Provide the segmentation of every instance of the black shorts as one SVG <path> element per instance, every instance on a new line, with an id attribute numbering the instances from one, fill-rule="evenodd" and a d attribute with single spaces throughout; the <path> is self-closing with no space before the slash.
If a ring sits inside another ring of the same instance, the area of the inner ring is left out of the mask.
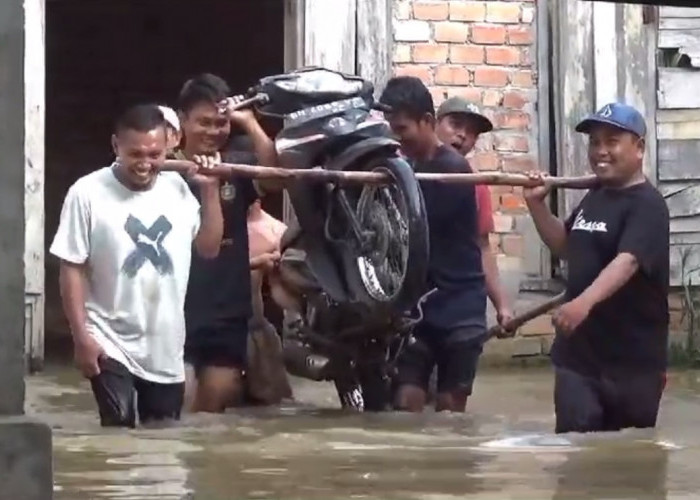
<path id="1" fill-rule="evenodd" d="M 666 378 L 665 373 L 657 371 L 640 373 L 627 370 L 615 370 L 596 378 L 583 375 L 575 371 L 562 367 L 555 367 L 555 384 L 554 397 L 557 433 L 579 432 L 615 431 L 627 428 L 650 428 L 655 426 L 662 394 L 665 386 Z"/>
<path id="2" fill-rule="evenodd" d="M 244 369 L 247 363 L 247 351 L 249 330 L 247 319 L 235 319 L 222 326 L 202 328 L 187 333 L 184 354 L 185 362 L 193 366 L 197 374 L 202 368 L 211 366 Z"/>
<path id="3" fill-rule="evenodd" d="M 90 379 L 93 393 L 98 406 L 101 424 L 105 427 L 125 427 L 134 428 L 136 424 L 136 416 L 138 411 L 138 419 L 141 424 L 157 421 L 179 420 L 184 396 L 184 383 L 163 384 L 147 381 L 131 374 L 125 366 L 111 358 L 104 358 L 99 361 L 101 373 Z"/>
<path id="4" fill-rule="evenodd" d="M 398 385 L 412 385 L 422 388 L 427 392 L 432 371 L 436 365 L 438 370 L 437 387 L 438 393 L 445 393 L 457 391 L 471 395 L 478 362 L 484 343 L 487 337 L 484 329 L 458 328 L 451 331 L 433 327 L 422 323 L 416 329 L 414 336 L 415 341 L 404 348 L 397 363 L 398 372 L 396 381 Z"/>

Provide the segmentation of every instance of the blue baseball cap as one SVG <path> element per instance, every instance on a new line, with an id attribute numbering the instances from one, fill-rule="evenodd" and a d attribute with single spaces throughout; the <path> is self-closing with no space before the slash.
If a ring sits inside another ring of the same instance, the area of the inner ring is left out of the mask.
<path id="1" fill-rule="evenodd" d="M 620 103 L 611 103 L 604 106 L 594 114 L 587 117 L 576 126 L 575 131 L 583 133 L 589 133 L 592 127 L 597 124 L 607 124 L 635 134 L 640 137 L 645 137 L 647 129 L 645 121 L 641 113 L 631 106 Z"/>

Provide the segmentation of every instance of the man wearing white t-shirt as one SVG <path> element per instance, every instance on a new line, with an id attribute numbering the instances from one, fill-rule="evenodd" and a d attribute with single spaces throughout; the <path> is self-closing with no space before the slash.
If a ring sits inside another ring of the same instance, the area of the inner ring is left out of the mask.
<path id="1" fill-rule="evenodd" d="M 218 179 L 192 172 L 191 179 L 201 187 L 201 207 L 180 175 L 173 172 L 160 172 L 166 153 L 165 119 L 157 106 L 141 105 L 129 109 L 117 122 L 113 139 L 116 160 L 114 164 L 82 177 L 70 188 L 63 205 L 59 227 L 50 250 L 61 261 L 60 284 L 64 310 L 72 331 L 76 363 L 85 377 L 90 379 L 103 426 L 135 427 L 137 411 L 141 423 L 179 418 L 184 388 L 184 369 L 183 354 L 185 334 L 184 303 L 189 275 L 192 247 L 204 257 L 215 258 L 221 245 L 223 226 Z"/>

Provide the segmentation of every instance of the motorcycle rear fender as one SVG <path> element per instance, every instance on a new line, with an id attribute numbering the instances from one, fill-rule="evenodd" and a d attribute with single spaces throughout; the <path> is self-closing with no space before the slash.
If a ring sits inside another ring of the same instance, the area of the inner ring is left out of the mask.
<path id="1" fill-rule="evenodd" d="M 326 170 L 343 170 L 356 162 L 361 158 L 369 155 L 385 151 L 390 153 L 394 153 L 399 149 L 400 145 L 396 140 L 388 137 L 371 137 L 360 141 L 352 145 L 346 149 L 339 155 L 331 159 L 326 165 Z"/>

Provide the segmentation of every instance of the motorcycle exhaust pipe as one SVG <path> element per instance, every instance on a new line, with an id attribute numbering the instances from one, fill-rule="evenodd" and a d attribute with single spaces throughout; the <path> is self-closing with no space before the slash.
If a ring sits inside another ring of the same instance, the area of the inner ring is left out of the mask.
<path id="1" fill-rule="evenodd" d="M 310 348 L 299 342 L 291 341 L 286 341 L 283 350 L 283 355 L 285 366 L 289 374 L 299 377 L 315 381 L 320 381 L 327 380 L 327 370 L 330 360 L 326 357 L 312 352 Z"/>

